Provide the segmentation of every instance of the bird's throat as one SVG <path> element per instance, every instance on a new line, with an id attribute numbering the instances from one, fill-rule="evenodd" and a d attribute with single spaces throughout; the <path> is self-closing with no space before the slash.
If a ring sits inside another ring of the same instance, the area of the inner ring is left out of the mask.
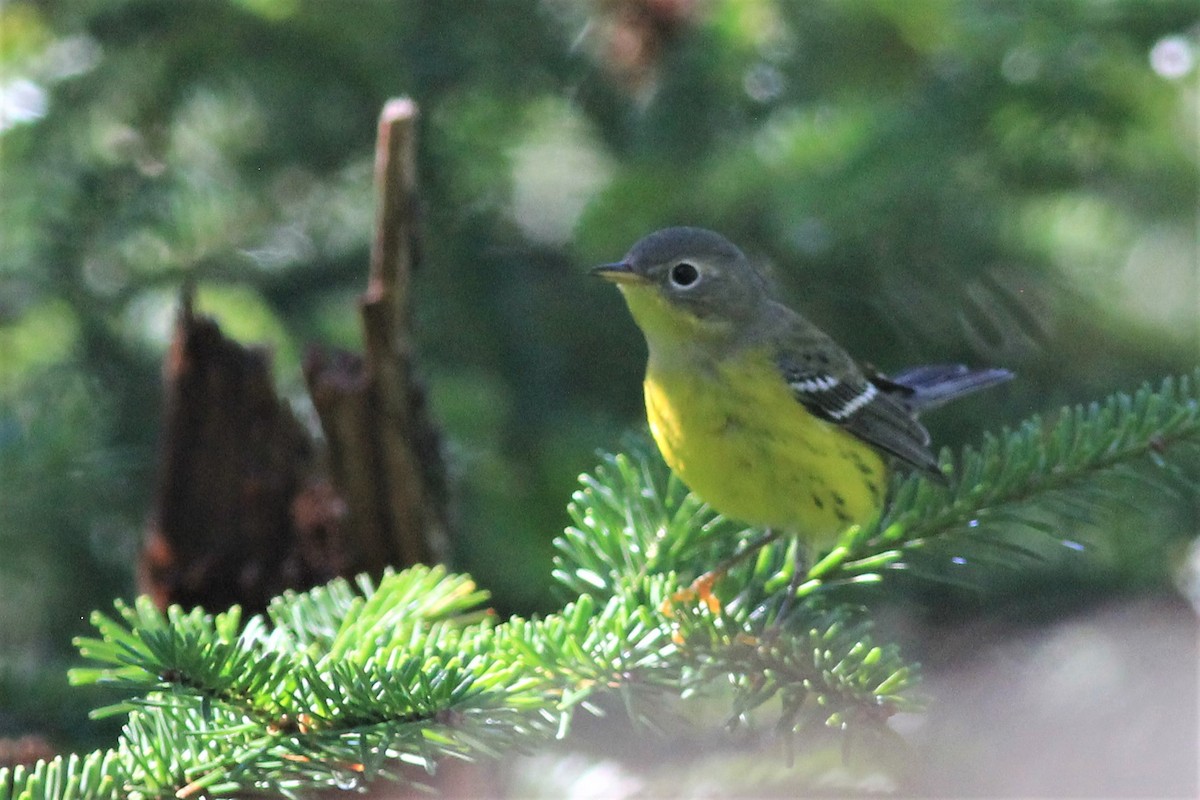
<path id="1" fill-rule="evenodd" d="M 645 336 L 651 360 L 669 367 L 711 361 L 719 354 L 725 351 L 732 332 L 731 325 L 720 321 L 701 319 L 689 311 L 665 298 L 656 286 L 624 284 L 620 288 L 635 321 Z"/>

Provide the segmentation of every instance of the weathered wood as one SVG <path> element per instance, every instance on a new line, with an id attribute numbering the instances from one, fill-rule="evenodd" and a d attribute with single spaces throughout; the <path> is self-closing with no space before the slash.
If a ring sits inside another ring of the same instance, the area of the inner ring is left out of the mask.
<path id="1" fill-rule="evenodd" d="M 345 562 L 339 522 L 341 504 L 314 473 L 315 453 L 308 436 L 287 405 L 279 400 L 272 385 L 269 355 L 261 348 L 243 346 L 225 337 L 215 321 L 195 314 L 190 292 L 184 293 L 164 371 L 166 425 L 162 439 L 158 495 L 139 565 L 139 586 L 162 606 L 173 603 L 219 609 L 237 603 L 256 611 L 286 588 L 316 584 L 336 576 Z"/>
<path id="2" fill-rule="evenodd" d="M 447 493 L 438 435 L 427 413 L 423 390 L 414 379 L 409 307 L 409 284 L 417 259 L 416 105 L 408 99 L 389 101 L 379 119 L 375 167 L 377 215 L 368 286 L 359 304 L 364 334 L 364 357 L 313 350 L 306 359 L 305 374 L 314 404 L 326 434 L 330 470 L 347 503 L 348 522 L 360 551 L 359 568 L 369 569 L 378 564 L 402 565 L 445 560 L 448 551 Z"/>
<path id="3" fill-rule="evenodd" d="M 256 611 L 285 588 L 303 589 L 338 576 L 443 560 L 447 557 L 448 495 L 438 433 L 427 412 L 423 390 L 413 376 L 408 287 L 417 258 L 416 106 L 409 99 L 388 102 L 380 119 L 376 159 L 377 217 L 367 287 L 360 303 L 365 355 L 311 348 L 304 364 L 305 378 L 325 436 L 317 445 L 272 387 L 269 358 L 264 349 L 243 346 L 224 337 L 215 321 L 195 315 L 190 294 L 185 292 L 172 346 L 165 363 L 166 415 L 158 497 L 140 562 L 140 586 L 162 606 L 172 603 L 218 609 L 237 603 Z"/>

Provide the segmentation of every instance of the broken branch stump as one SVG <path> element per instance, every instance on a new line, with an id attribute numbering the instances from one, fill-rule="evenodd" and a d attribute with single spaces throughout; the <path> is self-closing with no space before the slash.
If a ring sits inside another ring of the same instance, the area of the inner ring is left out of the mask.
<path id="1" fill-rule="evenodd" d="M 286 588 L 303 589 L 337 576 L 446 560 L 449 548 L 449 494 L 438 432 L 427 409 L 424 391 L 414 376 L 408 287 L 417 259 L 416 105 L 408 99 L 389 101 L 380 117 L 375 173 L 378 210 L 367 287 L 359 305 L 364 333 L 364 354 L 310 348 L 304 364 L 305 377 L 324 437 L 316 444 L 272 387 L 268 356 L 262 348 L 245 347 L 224 337 L 215 321 L 194 314 L 190 292 L 185 292 L 165 370 L 166 408 L 158 497 L 139 566 L 139 583 L 163 607 L 172 603 L 218 609 L 237 603 L 255 612 Z"/>

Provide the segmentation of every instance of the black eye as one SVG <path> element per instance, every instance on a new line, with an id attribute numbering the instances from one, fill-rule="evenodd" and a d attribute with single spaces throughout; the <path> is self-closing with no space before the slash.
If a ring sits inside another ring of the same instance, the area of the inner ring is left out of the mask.
<path id="1" fill-rule="evenodd" d="M 688 287 L 695 283 L 699 277 L 699 272 L 695 266 L 686 262 L 680 262 L 672 267 L 670 274 L 670 279 L 673 284 L 680 287 Z"/>

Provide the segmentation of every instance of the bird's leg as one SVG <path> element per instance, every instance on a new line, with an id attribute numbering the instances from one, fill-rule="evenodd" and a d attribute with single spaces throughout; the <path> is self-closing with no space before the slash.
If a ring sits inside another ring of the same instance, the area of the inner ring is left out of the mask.
<path id="1" fill-rule="evenodd" d="M 778 531 L 768 528 L 764 532 L 714 568 L 697 577 L 689 586 L 674 593 L 664 606 L 664 613 L 669 613 L 670 606 L 676 603 L 689 602 L 699 599 L 714 613 L 721 611 L 721 604 L 712 592 L 713 585 L 725 575 L 727 571 L 775 540 L 780 536 Z"/>
<path id="2" fill-rule="evenodd" d="M 780 625 L 790 611 L 795 602 L 797 591 L 807 578 L 809 566 L 809 548 L 802 539 L 797 540 L 793 563 L 793 572 L 788 584 L 786 592 L 775 618 L 774 626 Z"/>

